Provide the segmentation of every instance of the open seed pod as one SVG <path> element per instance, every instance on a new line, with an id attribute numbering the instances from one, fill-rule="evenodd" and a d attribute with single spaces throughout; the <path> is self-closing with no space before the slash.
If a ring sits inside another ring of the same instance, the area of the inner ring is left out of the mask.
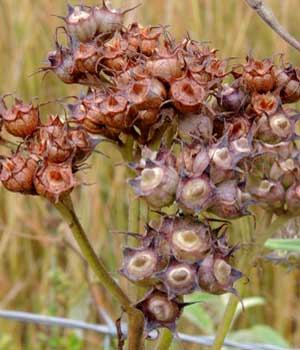
<path id="1" fill-rule="evenodd" d="M 198 274 L 198 280 L 200 288 L 205 291 L 209 293 L 218 295 L 223 294 L 229 292 L 236 294 L 236 291 L 233 286 L 235 281 L 236 281 L 242 277 L 242 273 L 235 269 L 231 266 L 227 259 L 210 254 L 202 261 L 199 267 Z"/>
<path id="2" fill-rule="evenodd" d="M 281 85 L 279 86 L 283 89 L 281 89 L 281 94 L 282 102 L 285 103 L 292 103 L 297 102 L 300 98 L 300 69 L 298 68 L 294 68 L 291 66 L 284 71 L 280 77 L 282 81 Z M 284 75 L 283 77 L 281 76 Z"/>
<path id="3" fill-rule="evenodd" d="M 137 309 L 141 310 L 143 312 L 145 319 L 145 329 L 147 333 L 154 329 L 161 328 L 161 327 L 170 329 L 171 331 L 175 331 L 177 322 L 182 312 L 182 310 L 185 305 L 177 298 L 169 299 L 168 294 L 164 292 L 160 291 L 156 289 L 151 289 L 144 297 L 144 298 L 135 305 Z"/>
<path id="4" fill-rule="evenodd" d="M 11 134 L 15 136 L 25 138 L 33 134 L 39 125 L 40 124 L 39 107 L 35 107 L 32 103 L 30 104 L 26 104 L 21 100 L 16 98 L 13 106 L 9 109 L 7 108 L 3 98 L 0 98 L 0 115 L 2 115 L 4 127 Z"/>
<path id="5" fill-rule="evenodd" d="M 211 247 L 209 229 L 205 224 L 193 217 L 189 216 L 165 216 L 159 229 L 159 233 L 164 239 L 166 241 L 171 253 L 178 261 L 192 264 L 201 260 L 206 256 Z"/>
<path id="6" fill-rule="evenodd" d="M 155 275 L 160 271 L 166 266 L 168 262 L 168 258 L 159 255 L 157 251 L 154 246 L 154 240 L 152 245 L 146 246 L 147 247 L 133 248 L 126 247 L 123 251 L 124 258 L 123 265 L 120 271 L 126 278 L 135 283 L 145 286 L 150 286 L 154 284 L 156 280 Z"/>
<path id="7" fill-rule="evenodd" d="M 74 177 L 72 171 L 72 166 L 71 162 L 67 162 L 58 164 L 50 163 L 45 159 L 41 165 L 38 168 L 35 174 L 34 183 L 35 188 L 37 193 L 42 196 L 45 197 L 52 202 L 57 203 L 61 197 L 68 194 L 72 191 L 74 187 L 79 185 L 79 183 Z"/>
<path id="8" fill-rule="evenodd" d="M 291 186 L 289 188 L 286 193 L 286 197 L 285 199 L 288 212 L 294 215 L 299 214 L 300 210 L 300 187 L 298 182 L 296 180 L 295 183 Z"/>
<path id="9" fill-rule="evenodd" d="M 1 160 L 0 173 L 0 179 L 4 187 L 8 190 L 13 192 L 17 192 L 25 194 L 35 194 L 35 191 L 33 183 L 34 175 L 38 165 L 36 160 L 34 156 L 27 156 L 21 153 L 16 153 L 9 157 Z"/>
<path id="10" fill-rule="evenodd" d="M 175 199 L 176 191 L 179 179 L 177 172 L 172 166 L 167 166 L 162 163 L 164 162 L 154 162 L 148 159 L 144 168 L 141 172 L 139 176 L 134 179 L 129 180 L 129 182 L 139 197 L 143 198 L 151 207 L 159 209 L 165 206 L 171 205 Z"/>
<path id="11" fill-rule="evenodd" d="M 280 106 L 281 101 L 278 95 L 277 97 L 274 93 L 268 92 L 265 94 L 260 94 L 256 93 L 252 94 L 252 98 L 251 101 L 252 107 L 255 113 L 260 116 L 263 114 L 267 114 L 269 116 L 273 115 L 276 113 Z"/>
<path id="12" fill-rule="evenodd" d="M 187 263 L 181 262 L 177 262 L 175 259 L 171 261 L 166 269 L 156 275 L 157 278 L 161 281 L 168 293 L 169 299 L 177 295 L 184 295 L 192 292 L 197 289 L 198 284 L 197 279 L 197 265 L 192 265 Z"/>
<path id="13" fill-rule="evenodd" d="M 201 110 L 204 100 L 206 99 L 207 93 L 204 87 L 200 85 L 193 79 L 187 76 L 181 79 L 174 81 L 171 85 L 170 92 L 170 96 L 176 108 L 181 112 L 186 112 L 197 113 Z"/>
<path id="14" fill-rule="evenodd" d="M 243 67 L 243 71 L 241 83 L 244 84 L 246 88 L 252 91 L 261 93 L 271 91 L 275 87 L 276 81 L 273 73 L 273 69 L 274 63 L 269 59 L 261 60 L 257 60 L 251 57 L 247 57 L 247 62 Z"/>
<path id="15" fill-rule="evenodd" d="M 205 174 L 199 176 L 192 176 L 182 175 L 179 182 L 177 190 L 176 199 L 180 206 L 185 212 L 190 213 L 199 213 L 204 210 L 205 210 L 212 204 L 215 193 L 215 186 L 207 175 Z"/>

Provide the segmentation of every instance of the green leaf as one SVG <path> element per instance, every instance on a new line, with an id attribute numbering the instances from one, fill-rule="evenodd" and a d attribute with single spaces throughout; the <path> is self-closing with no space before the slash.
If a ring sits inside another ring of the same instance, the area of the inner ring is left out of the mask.
<path id="1" fill-rule="evenodd" d="M 289 347 L 288 343 L 280 334 L 270 327 L 265 325 L 256 325 L 251 328 L 232 332 L 228 335 L 228 339 L 233 340 L 239 342 L 247 343 L 262 344 L 268 344 L 276 346 Z"/>
<path id="2" fill-rule="evenodd" d="M 277 249 L 289 251 L 300 252 L 300 239 L 268 239 L 265 244 L 265 247 L 273 250 Z"/>
<path id="3" fill-rule="evenodd" d="M 213 320 L 210 314 L 204 308 L 200 303 L 202 302 L 209 302 L 216 303 L 219 298 L 213 295 L 208 294 L 206 293 L 196 292 L 192 294 L 185 297 L 185 302 L 199 302 L 199 303 L 193 304 L 185 308 L 183 313 L 183 317 L 188 320 L 205 333 L 205 334 L 210 335 L 214 334 L 215 329 Z"/>

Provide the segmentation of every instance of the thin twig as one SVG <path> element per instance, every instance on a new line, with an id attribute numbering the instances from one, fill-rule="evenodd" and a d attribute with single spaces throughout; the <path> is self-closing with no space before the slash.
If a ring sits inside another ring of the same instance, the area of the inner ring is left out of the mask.
<path id="1" fill-rule="evenodd" d="M 245 0 L 248 5 L 253 9 L 255 10 L 258 15 L 262 18 L 264 22 L 268 24 L 272 29 L 274 31 L 283 39 L 293 47 L 299 51 L 300 51 L 300 44 L 298 40 L 294 37 L 279 23 L 270 7 L 263 2 L 265 1 L 259 0 Z"/>

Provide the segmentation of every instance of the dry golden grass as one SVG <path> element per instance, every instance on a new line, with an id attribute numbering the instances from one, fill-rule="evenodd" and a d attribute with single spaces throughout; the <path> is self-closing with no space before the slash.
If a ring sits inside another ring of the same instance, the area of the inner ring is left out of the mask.
<path id="1" fill-rule="evenodd" d="M 97 320 L 97 313 L 90 303 L 90 293 L 85 282 L 87 273 L 80 257 L 69 245 L 76 246 L 57 213 L 43 199 L 24 197 L 10 193 L 0 188 L 0 308 L 15 309 L 84 319 L 92 321 Z M 212 42 L 212 46 L 220 49 L 222 56 L 245 57 L 250 51 L 260 58 L 283 52 L 295 65 L 300 64 L 300 56 L 265 26 L 259 18 L 245 5 L 244 1 L 228 0 L 144 0 L 143 5 L 135 12 L 130 13 L 127 20 L 137 20 L 145 24 L 169 23 L 174 34 L 180 38 L 187 30 L 194 39 Z M 54 27 L 62 23 L 50 14 L 64 14 L 66 0 L 49 1 L 45 0 L 0 0 L 0 94 L 16 91 L 18 95 L 27 99 L 31 96 L 39 96 L 44 100 L 53 99 L 79 92 L 77 87 L 65 86 L 49 74 L 43 82 L 40 75 L 29 76 L 40 66 L 48 51 L 53 48 L 53 37 Z M 92 184 L 79 189 L 74 195 L 77 210 L 96 250 L 102 254 L 112 272 L 120 266 L 120 246 L 123 239 L 108 232 L 113 229 L 126 230 L 128 202 L 122 200 L 127 194 L 124 167 L 115 167 L 114 163 L 120 160 L 119 155 L 107 144 L 100 147 L 112 158 L 108 160 L 96 154 L 91 161 L 93 168 L 85 172 L 85 181 Z M 300 346 L 299 295 L 299 273 L 293 272 L 288 274 L 281 268 L 264 267 L 256 272 L 249 287 L 249 294 L 266 296 L 268 304 L 240 318 L 237 326 L 246 326 L 257 323 L 268 323 L 284 335 L 292 344 Z M 0 320 L 1 333 L 12 335 L 12 350 L 62 349 L 46 340 L 64 334 L 59 331 Z M 268 0 L 283 25 L 299 39 L 299 0 Z M 110 297 L 100 287 L 94 286 L 94 298 L 115 318 L 118 314 Z M 87 334 L 85 349 L 96 349 L 101 340 L 93 334 Z M 120 0 L 113 3 L 127 7 L 137 4 L 139 0 Z M 93 276 L 88 276 L 93 285 Z"/>

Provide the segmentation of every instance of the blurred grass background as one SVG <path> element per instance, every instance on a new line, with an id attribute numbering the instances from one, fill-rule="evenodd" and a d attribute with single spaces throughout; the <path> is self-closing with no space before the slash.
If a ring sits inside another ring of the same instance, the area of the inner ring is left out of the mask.
<path id="1" fill-rule="evenodd" d="M 113 300 L 95 282 L 87 270 L 68 231 L 56 212 L 40 198 L 30 198 L 12 194 L 0 187 L 0 309 L 11 309 L 76 318 L 94 322 L 100 321 L 94 300 L 115 320 L 120 311 L 114 307 Z M 179 39 L 187 30 L 194 39 L 212 42 L 212 46 L 220 49 L 220 56 L 235 56 L 243 58 L 250 52 L 261 58 L 284 52 L 285 58 L 298 66 L 300 62 L 300 54 L 293 50 L 270 30 L 242 0 L 144 0 L 141 7 L 127 16 L 127 21 L 138 21 L 144 24 L 170 24 L 172 33 Z M 66 10 L 66 0 L 49 1 L 45 0 L 0 0 L 0 94 L 16 91 L 19 96 L 28 99 L 32 96 L 40 96 L 42 100 L 54 99 L 77 93 L 79 87 L 65 86 L 50 74 L 42 81 L 42 75 L 28 76 L 40 66 L 48 51 L 54 49 L 53 36 L 55 27 L 63 23 L 50 14 L 64 14 Z M 74 192 L 76 208 L 96 250 L 101 253 L 111 271 L 116 271 L 120 266 L 120 247 L 125 237 L 112 236 L 109 230 L 126 230 L 128 206 L 125 167 L 113 165 L 120 160 L 119 154 L 106 144 L 100 147 L 112 158 L 108 160 L 98 155 L 92 157 L 93 167 L 84 174 L 85 182 L 91 183 Z M 236 329 L 250 327 L 259 324 L 268 324 L 281 334 L 291 345 L 300 346 L 300 271 L 287 272 L 284 268 L 259 262 L 249 284 L 249 295 L 265 297 L 266 303 L 262 306 L 258 306 L 241 315 L 235 324 Z M 101 338 L 93 333 L 79 333 L 21 324 L 0 319 L 0 350 L 58 350 L 101 349 Z M 300 41 L 300 31 L 299 0 L 265 0 L 273 9 L 281 23 Z M 113 5 L 130 7 L 140 2 L 139 0 L 115 0 Z M 185 323 L 185 333 L 200 332 L 191 324 Z M 88 276 L 90 287 L 85 283 Z M 94 0 L 86 4 L 95 4 Z"/>

